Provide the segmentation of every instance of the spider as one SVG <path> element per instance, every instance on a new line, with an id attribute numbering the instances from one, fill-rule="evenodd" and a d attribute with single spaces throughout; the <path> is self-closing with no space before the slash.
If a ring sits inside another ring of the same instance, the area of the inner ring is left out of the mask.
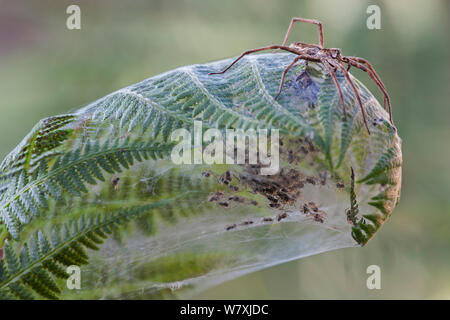
<path id="1" fill-rule="evenodd" d="M 222 71 L 209 73 L 210 75 L 217 74 L 223 74 L 228 70 L 237 62 L 246 55 L 260 51 L 277 49 L 278 50 L 284 50 L 293 53 L 297 55 L 282 73 L 278 94 L 276 95 L 275 100 L 280 96 L 285 78 L 288 71 L 301 59 L 322 64 L 329 73 L 338 91 L 345 118 L 347 120 L 347 112 L 342 91 L 336 76 L 337 69 L 341 71 L 354 93 L 360 107 L 365 126 L 370 135 L 370 130 L 368 124 L 366 115 L 361 98 L 355 85 L 348 72 L 352 66 L 364 70 L 376 84 L 381 91 L 384 97 L 384 107 L 388 106 L 389 118 L 392 125 L 393 123 L 390 99 L 384 84 L 370 63 L 365 59 L 359 57 L 349 56 L 343 56 L 340 49 L 336 48 L 324 48 L 323 26 L 321 22 L 313 19 L 293 18 L 291 21 L 282 45 L 270 45 L 265 47 L 248 50 L 244 52 Z M 318 26 L 319 45 L 301 42 L 295 42 L 286 47 L 286 44 L 293 27 L 296 22 L 303 22 L 313 24 Z"/>

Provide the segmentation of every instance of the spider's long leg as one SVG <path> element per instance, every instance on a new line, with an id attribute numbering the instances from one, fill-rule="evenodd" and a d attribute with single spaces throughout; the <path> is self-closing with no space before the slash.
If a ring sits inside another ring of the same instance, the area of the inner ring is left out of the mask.
<path id="1" fill-rule="evenodd" d="M 282 74 L 281 81 L 280 80 L 279 90 L 275 98 L 275 100 L 277 100 L 281 93 L 283 85 L 285 78 L 286 75 L 289 70 L 294 66 L 297 61 L 301 59 L 305 59 L 307 57 L 303 56 L 297 56 L 291 63 L 291 64 L 286 67 Z"/>
<path id="2" fill-rule="evenodd" d="M 341 65 L 338 62 L 336 65 L 341 71 L 344 75 L 346 79 L 350 85 L 355 95 L 360 106 L 361 111 L 363 118 L 365 126 L 369 134 L 370 134 L 370 130 L 368 125 L 367 120 L 366 114 L 363 106 L 361 98 L 355 85 L 346 69 Z"/>
<path id="3" fill-rule="evenodd" d="M 353 65 L 358 68 L 368 73 L 368 74 L 371 78 L 377 85 L 381 92 L 383 93 L 384 97 L 385 109 L 386 107 L 386 102 L 387 102 L 390 121 L 393 125 L 392 112 L 392 110 L 390 100 L 390 98 L 384 85 L 380 79 L 376 77 L 376 74 L 375 74 L 369 69 L 358 63 L 356 63 L 352 62 Z"/>
<path id="4" fill-rule="evenodd" d="M 382 93 L 383 93 L 384 97 L 385 109 L 386 107 L 386 102 L 387 102 L 390 119 L 390 121 L 393 125 L 392 115 L 392 111 L 389 94 L 387 92 L 386 88 L 381 80 L 373 68 L 367 60 L 361 58 L 357 58 L 353 59 L 353 57 L 348 57 L 352 59 L 348 60 L 350 64 L 368 73 L 369 77 L 375 82 Z M 355 61 L 353 61 L 358 59 L 360 61 L 364 61 L 367 66 L 367 68 L 363 65 Z"/>
<path id="5" fill-rule="evenodd" d="M 227 67 L 222 71 L 220 72 L 213 72 L 208 74 L 211 75 L 218 74 L 222 74 L 224 73 L 229 69 L 237 62 L 246 55 L 257 52 L 267 50 L 276 49 L 280 49 L 291 52 L 292 53 L 298 53 L 293 49 L 285 46 L 275 45 L 271 45 L 265 47 L 254 49 L 248 50 L 244 52 L 237 58 Z"/>
<path id="6" fill-rule="evenodd" d="M 378 80 L 383 88 L 386 90 L 385 86 L 378 74 L 377 74 L 375 70 L 368 60 L 358 57 L 350 56 L 345 58 L 365 64 L 372 72 L 373 74 Z M 384 106 L 386 109 L 386 100 L 388 100 L 389 107 L 390 109 L 390 103 L 389 96 L 387 99 L 385 95 L 384 102 Z M 391 121 L 392 123 L 392 118 Z M 381 88 L 380 89 L 381 91 Z"/>
<path id="7" fill-rule="evenodd" d="M 338 81 L 334 70 L 333 69 L 325 59 L 323 62 L 323 64 L 330 74 L 337 89 L 340 97 L 340 101 L 344 111 L 345 120 L 347 120 L 347 113 L 343 94 L 340 86 Z"/>
<path id="8" fill-rule="evenodd" d="M 384 84 L 379 76 L 376 72 L 372 65 L 371 65 L 369 61 L 363 58 L 351 56 L 347 56 L 349 57 L 344 57 L 355 61 L 366 65 L 372 72 L 375 76 L 380 82 L 384 88 L 385 88 Z"/>
<path id="9" fill-rule="evenodd" d="M 288 30 L 286 34 L 282 45 L 284 46 L 287 42 L 290 34 L 293 28 L 294 23 L 298 22 L 302 22 L 314 24 L 318 26 L 318 28 L 319 44 L 321 48 L 324 48 L 324 44 L 323 27 L 322 23 L 320 21 L 312 19 L 298 18 L 294 17 L 291 21 Z"/>

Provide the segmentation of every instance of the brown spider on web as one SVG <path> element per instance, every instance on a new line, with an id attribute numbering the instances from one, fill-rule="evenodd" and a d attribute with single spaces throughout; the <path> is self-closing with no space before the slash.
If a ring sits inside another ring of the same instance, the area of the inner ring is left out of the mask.
<path id="1" fill-rule="evenodd" d="M 244 52 L 222 71 L 210 73 L 210 75 L 215 74 L 223 74 L 245 55 L 265 50 L 278 49 L 284 50 L 293 53 L 297 55 L 292 62 L 287 66 L 282 75 L 278 93 L 275 99 L 277 99 L 281 93 L 286 74 L 300 59 L 321 63 L 329 72 L 338 91 L 345 118 L 347 118 L 347 112 L 342 91 L 336 76 L 336 71 L 340 70 L 350 85 L 355 95 L 361 110 L 365 126 L 370 135 L 370 131 L 360 95 L 355 85 L 348 72 L 351 66 L 353 66 L 367 72 L 369 76 L 376 84 L 384 96 L 384 108 L 387 102 L 390 122 L 393 124 L 390 99 L 385 86 L 371 64 L 365 59 L 359 57 L 347 56 L 341 55 L 341 50 L 336 48 L 324 48 L 323 26 L 321 22 L 317 20 L 300 18 L 293 18 L 290 24 L 282 45 L 272 45 L 260 48 L 248 50 Z M 295 42 L 288 46 L 286 44 L 295 22 L 304 22 L 314 24 L 318 26 L 319 40 L 319 45 L 311 44 L 300 42 Z"/>

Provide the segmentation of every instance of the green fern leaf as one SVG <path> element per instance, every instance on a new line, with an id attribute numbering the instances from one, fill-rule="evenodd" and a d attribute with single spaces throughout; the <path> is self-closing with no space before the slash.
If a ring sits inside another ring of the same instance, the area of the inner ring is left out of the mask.
<path id="1" fill-rule="evenodd" d="M 168 204 L 170 200 L 164 200 L 136 208 L 91 216 L 86 221 L 84 216 L 68 224 L 64 224 L 59 231 L 55 227 L 51 227 L 52 241 L 51 245 L 46 235 L 40 230 L 20 249 L 13 248 L 7 239 L 4 246 L 5 252 L 5 257 L 0 263 L 0 292 L 4 298 L 34 299 L 32 291 L 45 298 L 56 299 L 61 290 L 54 278 L 66 279 L 68 275 L 63 271 L 65 267 L 73 265 L 82 265 L 87 263 L 88 256 L 84 248 L 98 250 L 96 244 L 102 243 L 106 235 L 125 223 L 155 208 Z M 18 258 L 17 252 L 19 252 L 21 259 Z"/>
<path id="2" fill-rule="evenodd" d="M 38 214 L 39 208 L 45 207 L 47 197 L 61 199 L 62 194 L 66 191 L 77 197 L 89 191 L 86 187 L 87 183 L 96 184 L 96 178 L 104 179 L 99 167 L 103 168 L 106 172 L 111 173 L 121 172 L 123 167 L 127 168 L 132 164 L 133 159 L 140 161 L 150 155 L 156 158 L 162 158 L 168 155 L 171 149 L 171 144 L 146 143 L 115 140 L 113 144 L 105 143 L 101 146 L 87 141 L 86 147 L 83 152 L 83 145 L 74 150 L 58 157 L 48 171 L 39 173 L 28 182 L 24 170 L 19 176 L 16 183 L 11 183 L 11 191 L 2 197 L 0 203 L 0 220 L 4 222 L 13 237 L 17 239 L 20 226 L 28 224 L 31 218 L 30 213 Z"/>

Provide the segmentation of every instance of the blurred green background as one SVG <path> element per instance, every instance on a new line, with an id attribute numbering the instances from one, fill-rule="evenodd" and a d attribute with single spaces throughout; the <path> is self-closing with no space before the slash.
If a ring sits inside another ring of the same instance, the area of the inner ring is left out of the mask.
<path id="1" fill-rule="evenodd" d="M 390 220 L 367 246 L 330 252 L 277 266 L 233 280 L 199 294 L 195 298 L 278 299 L 344 299 L 367 298 L 371 299 L 450 298 L 450 70 L 450 1 L 398 0 L 394 1 L 328 0 L 301 1 L 263 0 L 105 1 L 0 1 L 0 158 L 4 157 L 41 118 L 74 110 L 113 91 L 160 73 L 183 65 L 208 62 L 237 55 L 247 49 L 274 43 L 281 43 L 292 16 L 315 18 L 325 23 L 325 46 L 342 48 L 344 54 L 365 57 L 374 64 L 391 95 L 395 121 L 403 141 L 404 161 L 402 199 Z M 382 274 L 381 290 L 367 290 L 366 285 L 366 267 L 373 264 L 380 266 Z M 66 7 L 74 3 L 81 7 L 81 30 L 67 30 L 66 25 Z M 367 6 L 376 3 L 381 9 L 381 30 L 370 30 L 366 28 Z M 292 38 L 300 41 L 317 42 L 315 26 L 297 25 Z M 352 70 L 379 97 L 377 89 L 363 72 Z"/>

